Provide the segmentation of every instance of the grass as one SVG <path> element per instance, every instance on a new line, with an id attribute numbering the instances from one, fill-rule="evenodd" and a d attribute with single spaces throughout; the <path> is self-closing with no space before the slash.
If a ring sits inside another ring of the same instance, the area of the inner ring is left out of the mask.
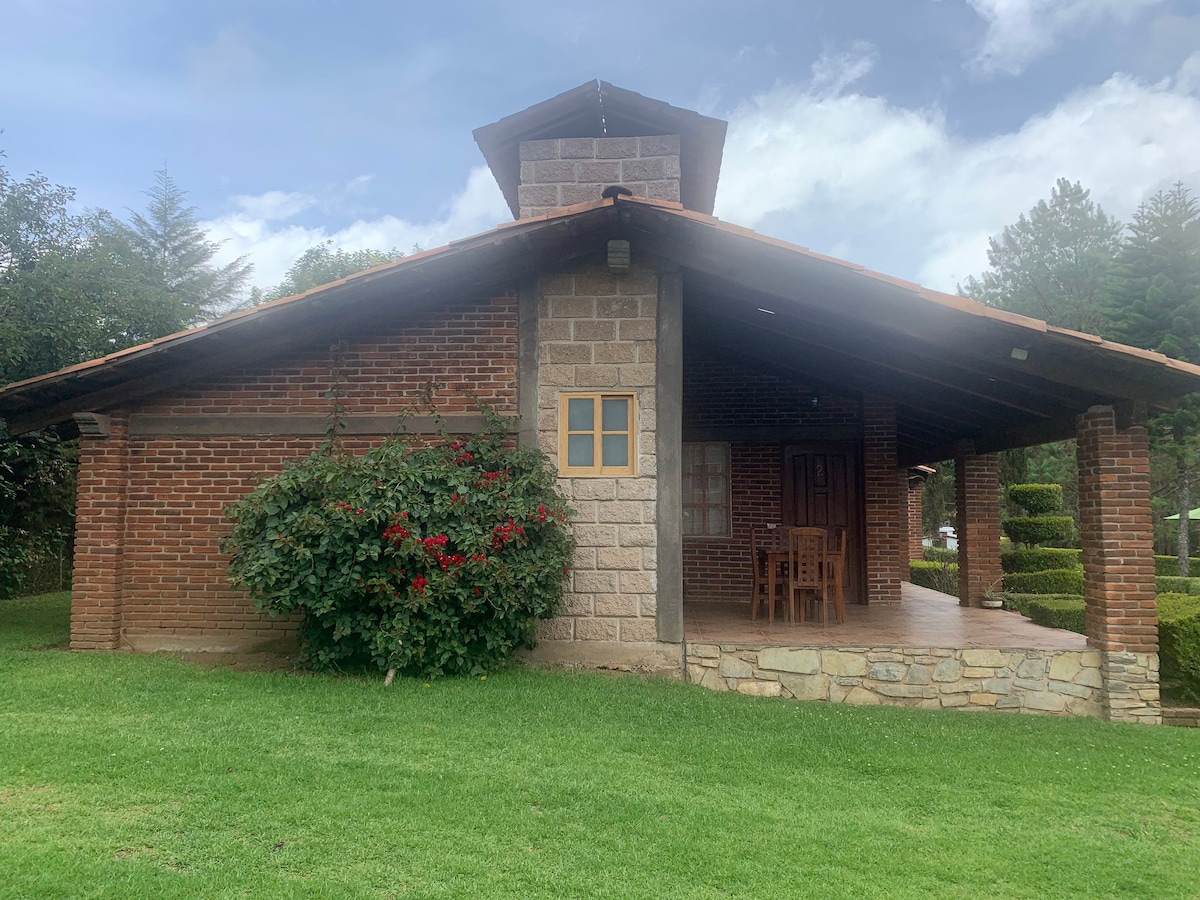
<path id="1" fill-rule="evenodd" d="M 30 650 L 63 640 L 65 606 L 58 596 L 0 607 L 0 894 L 7 897 L 555 897 L 1195 897 L 1200 856 L 1200 731 L 1033 717 L 844 707 L 743 698 L 659 680 L 514 670 L 481 679 L 396 682 L 203 668 L 171 657 Z"/>

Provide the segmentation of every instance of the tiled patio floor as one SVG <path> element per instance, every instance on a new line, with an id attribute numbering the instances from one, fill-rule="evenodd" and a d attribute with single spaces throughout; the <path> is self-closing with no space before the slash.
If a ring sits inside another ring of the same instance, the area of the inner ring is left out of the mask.
<path id="1" fill-rule="evenodd" d="M 684 632 L 688 643 L 775 644 L 794 646 L 885 646 L 939 648 L 1048 649 L 1081 650 L 1087 648 L 1083 634 L 1038 626 L 1015 612 L 959 607 L 957 598 L 904 582 L 902 586 L 902 603 L 897 607 L 848 604 L 845 624 L 820 627 L 819 623 L 790 624 L 777 618 L 774 624 L 767 623 L 764 611 L 755 622 L 749 619 L 749 603 L 709 603 L 695 600 L 684 604 Z"/>

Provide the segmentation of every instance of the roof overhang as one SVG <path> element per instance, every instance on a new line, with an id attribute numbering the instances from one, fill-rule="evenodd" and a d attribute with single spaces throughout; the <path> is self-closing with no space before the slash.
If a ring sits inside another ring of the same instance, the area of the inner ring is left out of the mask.
<path id="1" fill-rule="evenodd" d="M 15 433 L 70 419 L 74 412 L 103 412 L 216 372 L 239 368 L 359 325 L 402 320 L 449 297 L 514 285 L 576 258 L 603 255 L 607 239 L 628 239 L 636 256 L 659 258 L 683 268 L 685 337 L 691 352 L 716 352 L 831 391 L 893 398 L 896 405 L 899 462 L 906 467 L 952 457 L 968 442 L 975 452 L 989 452 L 1074 436 L 1075 416 L 1095 405 L 1114 405 L 1123 423 L 1137 422 L 1147 408 L 1171 409 L 1183 395 L 1200 391 L 1200 367 L 995 309 L 902 281 L 663 202 L 614 197 L 511 223 L 494 230 L 107 357 L 0 389 L 0 411 Z"/>

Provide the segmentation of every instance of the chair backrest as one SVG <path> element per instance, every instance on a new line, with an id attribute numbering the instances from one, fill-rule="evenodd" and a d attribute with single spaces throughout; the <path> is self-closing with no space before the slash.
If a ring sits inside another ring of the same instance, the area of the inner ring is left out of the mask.
<path id="1" fill-rule="evenodd" d="M 814 588 L 818 589 L 824 586 L 827 538 L 825 529 L 817 527 L 795 527 L 788 530 L 789 562 L 789 580 L 792 587 L 804 589 Z"/>

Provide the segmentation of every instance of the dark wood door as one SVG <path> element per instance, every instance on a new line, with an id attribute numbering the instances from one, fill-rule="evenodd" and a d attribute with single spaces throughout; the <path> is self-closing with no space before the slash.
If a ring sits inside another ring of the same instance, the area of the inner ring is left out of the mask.
<path id="1" fill-rule="evenodd" d="M 854 444 L 819 444 L 815 445 L 786 445 L 783 449 L 782 509 L 784 525 L 827 527 L 832 532 L 836 527 L 846 528 L 848 551 L 848 566 L 845 596 L 847 602 L 865 603 L 865 572 L 859 503 L 859 450 Z"/>

